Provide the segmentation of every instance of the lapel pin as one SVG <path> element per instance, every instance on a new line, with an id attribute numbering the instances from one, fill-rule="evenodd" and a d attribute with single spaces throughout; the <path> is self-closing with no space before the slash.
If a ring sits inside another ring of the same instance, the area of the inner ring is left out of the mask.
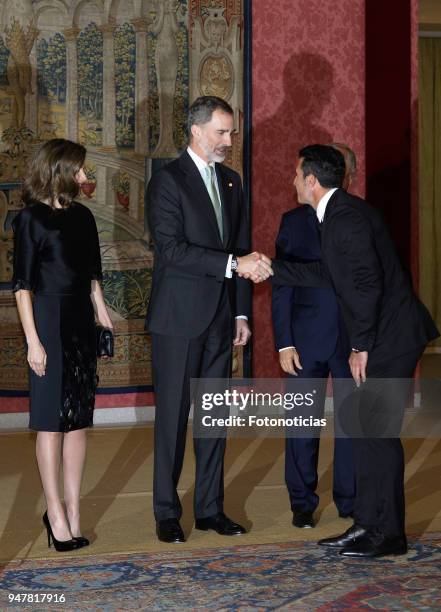
<path id="1" fill-rule="evenodd" d="M 230 181 L 228 184 L 229 187 L 232 187 L 233 185 Z"/>

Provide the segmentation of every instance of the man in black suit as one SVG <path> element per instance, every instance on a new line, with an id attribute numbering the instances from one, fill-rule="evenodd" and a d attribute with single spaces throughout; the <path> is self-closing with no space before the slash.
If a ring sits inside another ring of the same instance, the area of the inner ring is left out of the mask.
<path id="1" fill-rule="evenodd" d="M 251 288 L 247 280 L 236 278 L 233 273 L 237 265 L 236 254 L 249 251 L 249 231 L 239 174 L 221 164 L 232 141 L 233 111 L 227 103 L 218 97 L 200 97 L 190 106 L 188 119 L 189 146 L 181 156 L 154 174 L 149 183 L 147 193 L 148 220 L 154 243 L 154 263 L 151 294 L 146 323 L 152 338 L 152 361 L 156 403 L 155 422 L 154 506 L 158 539 L 167 542 L 182 542 L 185 538 L 179 523 L 182 511 L 177 489 L 183 462 L 188 417 L 190 405 L 190 378 L 226 378 L 230 375 L 232 345 L 246 345 L 251 334 L 247 321 L 250 312 Z M 242 526 L 230 520 L 223 512 L 223 462 L 226 440 L 195 438 L 196 476 L 194 499 L 195 527 L 202 530 L 212 529 L 223 535 L 237 535 L 246 532 Z M 254 268 L 265 270 L 266 263 L 255 261 Z"/>
<path id="2" fill-rule="evenodd" d="M 349 360 L 351 372 L 357 386 L 361 386 L 359 419 L 362 424 L 362 435 L 353 439 L 356 471 L 356 495 L 353 526 L 342 535 L 319 541 L 321 545 L 338 549 L 342 555 L 350 557 L 377 557 L 392 554 L 404 554 L 407 550 L 404 522 L 404 463 L 403 450 L 396 425 L 405 409 L 410 389 L 410 380 L 427 343 L 439 335 L 431 316 L 413 292 L 410 279 L 402 268 L 387 229 L 378 211 L 359 198 L 347 194 L 341 187 L 344 174 L 344 157 L 330 146 L 313 145 L 300 150 L 294 183 L 300 202 L 310 204 L 315 210 L 321 226 L 322 261 L 307 264 L 273 261 L 273 283 L 302 286 L 326 286 L 330 281 L 335 290 L 348 333 L 352 350 Z M 238 273 L 255 281 L 260 281 L 260 275 L 253 255 L 239 260 Z M 367 379 L 377 381 L 380 388 L 379 403 L 370 404 L 369 386 L 364 385 Z M 388 426 L 395 418 L 395 434 L 387 435 Z M 403 379 L 399 385 L 395 384 L 397 379 Z"/>
<path id="3" fill-rule="evenodd" d="M 339 309 L 335 293 L 332 288 L 300 287 L 273 284 L 272 296 L 272 315 L 274 334 L 281 369 L 290 376 L 297 376 L 304 379 L 316 378 L 316 404 L 321 415 L 324 409 L 328 376 L 331 375 L 333 380 L 351 376 L 348 361 L 350 350 L 346 331 Z M 293 513 L 292 524 L 298 528 L 311 528 L 315 526 L 314 513 L 319 503 L 319 497 L 317 493 L 318 477 L 319 436 L 299 437 L 287 429 L 285 449 L 285 477 Z M 321 243 L 317 217 L 313 208 L 308 205 L 302 205 L 283 214 L 276 243 L 276 259 L 296 262 L 319 261 L 321 257 Z M 333 483 L 333 498 L 340 517 L 352 517 L 355 495 L 355 475 L 352 442 L 350 438 L 337 435 L 334 442 Z M 345 159 L 345 175 L 342 187 L 347 191 L 357 170 L 355 153 L 345 144 L 336 143 L 331 145 L 342 153 Z M 334 414 L 337 415 L 338 395 L 339 387 L 336 383 L 334 390 Z"/>

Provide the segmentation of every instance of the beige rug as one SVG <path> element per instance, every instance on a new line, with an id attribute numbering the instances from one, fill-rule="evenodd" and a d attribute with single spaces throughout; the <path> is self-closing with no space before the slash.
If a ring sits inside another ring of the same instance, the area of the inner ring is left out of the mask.
<path id="1" fill-rule="evenodd" d="M 189 541 L 177 546 L 179 550 L 311 540 L 343 531 L 350 525 L 350 520 L 339 519 L 331 498 L 332 476 L 332 439 L 323 439 L 321 443 L 319 492 L 321 499 L 317 514 L 318 526 L 310 530 L 298 530 L 291 526 L 291 513 L 284 481 L 284 441 L 280 439 L 231 439 L 228 444 L 225 468 L 225 511 L 234 519 L 245 524 L 250 531 L 243 537 L 225 538 L 211 532 L 200 532 L 193 529 L 192 501 L 194 464 L 191 439 L 188 439 L 186 458 L 180 485 L 180 493 L 184 509 L 182 523 Z M 94 541 L 89 548 L 81 550 L 81 555 L 109 553 L 172 551 L 177 548 L 157 541 L 152 506 L 153 431 L 151 427 L 96 429 L 90 431 L 87 463 L 83 485 L 82 522 L 84 534 Z M 0 560 L 6 560 L 60 556 L 49 549 L 41 520 L 45 507 L 34 457 L 34 433 L 0 433 Z M 406 459 L 407 530 L 409 534 L 423 534 L 441 530 L 441 494 L 439 483 L 441 468 L 441 440 L 433 439 L 405 441 Z"/>

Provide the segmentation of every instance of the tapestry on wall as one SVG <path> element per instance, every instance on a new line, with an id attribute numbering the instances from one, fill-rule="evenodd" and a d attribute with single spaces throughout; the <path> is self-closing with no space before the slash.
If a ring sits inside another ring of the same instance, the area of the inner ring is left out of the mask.
<path id="1" fill-rule="evenodd" d="M 219 95 L 234 107 L 236 132 L 228 163 L 241 173 L 242 166 L 243 120 L 243 29 L 242 0 L 16 0 L 0 2 L 0 353 L 0 390 L 8 393 L 25 392 L 28 386 L 24 339 L 10 286 L 12 270 L 12 219 L 21 208 L 20 189 L 31 152 L 49 138 L 63 137 L 78 141 L 87 147 L 86 171 L 88 180 L 79 199 L 93 211 L 98 225 L 104 274 L 103 289 L 116 331 L 115 359 L 100 366 L 100 386 L 109 390 L 148 389 L 151 384 L 150 342 L 143 328 L 151 281 L 152 249 L 144 208 L 145 185 L 157 165 L 179 155 L 186 146 L 186 117 L 189 103 L 200 94 Z M 234 368 L 240 373 L 240 353 L 235 355 Z"/>

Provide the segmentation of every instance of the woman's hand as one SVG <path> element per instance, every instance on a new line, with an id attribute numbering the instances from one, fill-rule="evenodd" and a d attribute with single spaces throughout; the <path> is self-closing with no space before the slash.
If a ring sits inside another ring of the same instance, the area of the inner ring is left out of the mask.
<path id="1" fill-rule="evenodd" d="M 112 331 L 113 331 L 114 327 L 112 322 L 107 312 L 103 312 L 98 314 L 98 321 L 101 326 Z"/>
<path id="2" fill-rule="evenodd" d="M 113 331 L 113 324 L 111 320 L 105 303 L 103 293 L 98 280 L 92 280 L 91 287 L 91 297 L 97 319 L 100 325 Z"/>
<path id="3" fill-rule="evenodd" d="M 47 356 L 45 351 L 42 345 L 39 340 L 33 342 L 28 344 L 28 350 L 27 359 L 30 366 L 33 371 L 40 377 L 44 376 L 45 374 L 47 360 Z"/>
<path id="4" fill-rule="evenodd" d="M 39 339 L 35 324 L 33 313 L 31 293 L 29 290 L 21 289 L 15 293 L 18 311 L 25 335 L 28 347 L 27 360 L 32 370 L 40 377 L 45 375 L 46 364 L 47 358 L 46 353 Z"/>
<path id="5" fill-rule="evenodd" d="M 113 324 L 106 310 L 105 312 L 102 312 L 97 315 L 98 321 L 99 324 L 106 329 L 108 329 L 113 332 L 114 330 Z M 110 359 L 110 357 L 106 355 L 102 355 L 98 358 L 101 360 L 106 361 Z"/>

